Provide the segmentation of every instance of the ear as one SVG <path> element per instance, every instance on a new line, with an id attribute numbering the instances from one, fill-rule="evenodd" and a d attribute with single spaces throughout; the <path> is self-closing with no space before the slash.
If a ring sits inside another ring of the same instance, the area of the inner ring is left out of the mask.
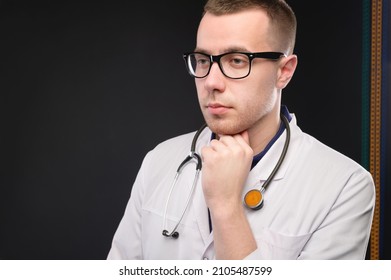
<path id="1" fill-rule="evenodd" d="M 286 87 L 290 81 L 293 76 L 294 73 L 298 62 L 297 56 L 293 54 L 288 56 L 281 59 L 279 67 L 280 67 L 279 71 L 279 75 L 277 81 L 277 88 L 282 89 Z"/>

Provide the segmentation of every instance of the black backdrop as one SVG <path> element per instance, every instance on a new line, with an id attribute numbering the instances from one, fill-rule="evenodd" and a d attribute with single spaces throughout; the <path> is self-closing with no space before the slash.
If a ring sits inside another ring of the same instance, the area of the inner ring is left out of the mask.
<path id="1" fill-rule="evenodd" d="M 132 184 L 145 153 L 163 140 L 198 128 L 202 122 L 193 81 L 186 73 L 181 53 L 194 48 L 197 25 L 201 15 L 203 1 L 175 1 L 136 2 L 128 1 L 87 4 L 64 1 L 35 2 L 0 1 L 0 109 L 1 125 L 0 138 L 0 259 L 104 259 L 129 197 Z M 314 6 L 305 1 L 289 0 L 296 12 L 299 25 L 296 52 L 299 57 L 298 69 L 293 80 L 284 92 L 283 101 L 296 116 L 302 129 L 359 162 L 361 138 L 361 4 L 355 0 L 333 2 Z"/>

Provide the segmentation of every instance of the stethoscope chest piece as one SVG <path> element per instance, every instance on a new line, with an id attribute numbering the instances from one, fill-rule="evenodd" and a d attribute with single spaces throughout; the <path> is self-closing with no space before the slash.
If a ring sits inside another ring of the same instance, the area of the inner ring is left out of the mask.
<path id="1" fill-rule="evenodd" d="M 244 201 L 245 206 L 253 210 L 258 210 L 262 208 L 263 206 L 263 195 L 262 190 L 257 189 L 253 189 L 249 191 L 245 194 Z"/>

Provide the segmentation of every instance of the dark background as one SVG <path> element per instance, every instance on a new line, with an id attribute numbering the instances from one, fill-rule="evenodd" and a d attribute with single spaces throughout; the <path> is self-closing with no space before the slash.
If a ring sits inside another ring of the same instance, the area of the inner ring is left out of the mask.
<path id="1" fill-rule="evenodd" d="M 67 1 L 0 1 L 0 200 L 0 259 L 104 259 L 109 251 L 113 235 L 120 221 L 130 194 L 131 187 L 145 153 L 165 139 L 197 129 L 202 123 L 193 79 L 187 75 L 181 54 L 194 48 L 197 27 L 204 1 L 176 1 L 139 2 L 129 1 L 86 4 Z M 361 155 L 361 56 L 362 8 L 360 2 L 355 0 L 333 2 L 314 6 L 305 1 L 292 0 L 288 1 L 296 12 L 299 24 L 296 52 L 299 58 L 299 65 L 294 78 L 283 94 L 283 101 L 297 116 L 301 128 L 335 149 L 360 162 Z"/>

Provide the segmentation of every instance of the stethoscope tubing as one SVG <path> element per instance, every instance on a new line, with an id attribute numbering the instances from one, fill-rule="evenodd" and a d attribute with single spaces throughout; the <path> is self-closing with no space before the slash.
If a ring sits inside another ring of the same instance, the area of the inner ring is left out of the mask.
<path id="1" fill-rule="evenodd" d="M 200 172 L 202 168 L 202 161 L 200 156 L 196 152 L 191 151 L 191 152 L 186 158 L 180 165 L 177 170 L 174 180 L 171 186 L 167 201 L 166 202 L 163 220 L 164 221 L 162 234 L 167 237 L 172 237 L 175 239 L 179 237 L 179 233 L 176 231 L 185 214 L 190 203 L 190 200 L 192 196 L 199 177 Z M 186 202 L 185 207 L 180 218 L 171 232 L 165 229 L 167 226 L 167 217 L 166 217 L 169 204 L 172 192 L 174 189 L 180 175 L 184 167 L 189 164 L 192 159 L 195 159 L 197 163 L 196 172 L 191 189 Z"/>
<path id="2" fill-rule="evenodd" d="M 252 189 L 247 192 L 244 197 L 244 205 L 249 209 L 254 210 L 258 210 L 263 207 L 264 199 L 264 193 L 279 169 L 283 162 L 287 152 L 289 146 L 290 140 L 290 129 L 289 122 L 285 116 L 282 113 L 280 117 L 284 124 L 286 129 L 286 138 L 284 146 L 280 156 L 274 168 L 266 180 L 260 188 Z M 250 199 L 247 197 L 255 197 L 255 199 Z"/>
<path id="3" fill-rule="evenodd" d="M 165 207 L 163 219 L 163 228 L 162 235 L 166 237 L 171 237 L 175 239 L 179 237 L 179 232 L 178 234 L 177 229 L 181 222 L 189 206 L 190 202 L 192 196 L 199 177 L 200 172 L 202 168 L 202 160 L 200 156 L 195 152 L 196 144 L 198 138 L 201 133 L 207 126 L 205 123 L 196 133 L 193 138 L 191 146 L 190 154 L 182 161 L 178 168 L 169 192 Z M 186 201 L 185 207 L 180 218 L 173 229 L 170 231 L 166 230 L 167 226 L 167 214 L 168 208 L 172 193 L 178 181 L 179 176 L 186 165 L 190 163 L 194 159 L 196 162 L 196 172 L 190 192 L 188 197 Z M 254 210 L 258 210 L 262 208 L 263 204 L 263 194 L 269 185 L 279 169 L 284 160 L 289 146 L 290 140 L 290 129 L 289 122 L 285 116 L 281 113 L 281 119 L 285 125 L 286 131 L 286 138 L 284 146 L 279 159 L 271 173 L 266 180 L 259 189 L 253 189 L 249 191 L 246 195 L 251 192 L 259 192 L 261 197 L 259 202 L 257 205 L 253 206 L 248 205 L 246 202 L 244 204 L 250 209 Z"/>

